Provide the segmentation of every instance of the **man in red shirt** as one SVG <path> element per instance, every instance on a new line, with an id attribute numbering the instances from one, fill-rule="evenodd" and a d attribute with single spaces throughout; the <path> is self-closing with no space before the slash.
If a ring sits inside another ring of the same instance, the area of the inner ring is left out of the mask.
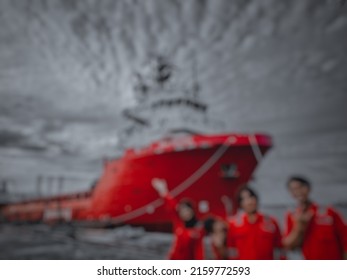
<path id="1" fill-rule="evenodd" d="M 153 186 L 160 196 L 164 198 L 166 206 L 172 214 L 172 218 L 174 237 L 174 242 L 167 258 L 175 260 L 187 260 L 204 259 L 203 246 L 204 229 L 202 224 L 196 219 L 195 212 L 192 205 L 189 201 L 183 201 L 177 202 L 169 193 L 166 180 L 156 178 L 151 181 Z"/>
<path id="2" fill-rule="evenodd" d="M 238 199 L 239 205 L 243 212 L 239 212 L 229 220 L 228 249 L 229 259 L 250 260 L 260 260 L 283 259 L 285 258 L 282 248 L 280 230 L 278 224 L 275 219 L 258 211 L 258 198 L 255 192 L 251 189 L 245 186 L 239 193 Z"/>
<path id="3" fill-rule="evenodd" d="M 311 184 L 306 178 L 299 177 L 291 177 L 288 181 L 287 187 L 298 204 L 296 210 L 287 213 L 286 222 L 286 233 L 283 242 L 284 246 L 290 250 L 301 248 L 302 254 L 305 259 L 317 260 L 318 259 L 346 259 L 347 255 L 347 237 L 346 226 L 343 221 L 342 217 L 338 214 L 334 208 L 318 206 L 309 199 L 309 195 L 311 188 Z"/>

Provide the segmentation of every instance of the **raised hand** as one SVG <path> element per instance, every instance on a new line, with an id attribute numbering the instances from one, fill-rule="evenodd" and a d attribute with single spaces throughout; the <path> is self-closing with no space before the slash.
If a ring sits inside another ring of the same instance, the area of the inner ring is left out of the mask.
<path id="1" fill-rule="evenodd" d="M 306 228 L 308 224 L 311 220 L 314 214 L 312 210 L 308 210 L 310 211 L 303 212 L 299 212 L 294 215 L 294 219 L 298 227 L 302 229 L 306 229 Z"/>

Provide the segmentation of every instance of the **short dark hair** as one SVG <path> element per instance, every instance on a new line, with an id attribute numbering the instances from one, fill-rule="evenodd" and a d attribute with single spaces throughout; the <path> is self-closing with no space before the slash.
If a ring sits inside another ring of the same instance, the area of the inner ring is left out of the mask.
<path id="1" fill-rule="evenodd" d="M 293 182 L 298 182 L 307 187 L 310 189 L 311 188 L 311 184 L 310 181 L 306 178 L 302 176 L 292 176 L 288 179 L 287 183 L 287 187 L 289 187 L 290 183 Z"/>
<path id="2" fill-rule="evenodd" d="M 189 208 L 194 211 L 195 210 L 192 202 L 187 199 L 181 199 L 183 200 L 179 201 L 178 205 L 180 206 L 184 206 Z"/>
<path id="3" fill-rule="evenodd" d="M 247 191 L 250 195 L 250 196 L 255 198 L 258 202 L 258 196 L 256 192 L 248 186 L 245 186 L 243 187 L 239 190 L 237 198 L 238 200 L 238 205 L 240 205 L 242 201 L 241 193 L 244 191 Z"/>
<path id="4" fill-rule="evenodd" d="M 216 223 L 220 222 L 224 224 L 226 232 L 227 230 L 227 225 L 224 220 L 223 218 L 216 216 L 208 216 L 203 222 L 204 227 L 205 231 L 208 235 L 214 232 L 214 227 Z"/>
<path id="5" fill-rule="evenodd" d="M 215 218 L 211 217 L 208 217 L 204 222 L 204 228 L 207 234 L 209 234 L 213 232 L 213 227 L 216 221 Z"/>

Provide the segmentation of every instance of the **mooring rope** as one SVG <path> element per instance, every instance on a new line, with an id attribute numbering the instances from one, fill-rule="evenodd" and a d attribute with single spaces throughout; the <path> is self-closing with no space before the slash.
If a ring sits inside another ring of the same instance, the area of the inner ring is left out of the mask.
<path id="1" fill-rule="evenodd" d="M 258 142 L 255 135 L 253 134 L 251 135 L 249 135 L 249 142 L 250 142 L 253 153 L 258 163 L 262 160 L 263 156 L 262 157 L 262 153 L 258 144 Z"/>
<path id="2" fill-rule="evenodd" d="M 178 196 L 181 193 L 187 189 L 207 172 L 224 154 L 230 146 L 229 144 L 234 142 L 234 136 L 231 136 L 226 139 L 212 156 L 202 165 L 193 173 L 181 183 L 170 191 L 170 194 L 174 197 Z M 159 198 L 153 201 L 130 212 L 111 218 L 111 222 L 118 222 L 118 223 L 133 219 L 144 214 L 152 213 L 160 206 L 164 203 L 162 198 Z"/>

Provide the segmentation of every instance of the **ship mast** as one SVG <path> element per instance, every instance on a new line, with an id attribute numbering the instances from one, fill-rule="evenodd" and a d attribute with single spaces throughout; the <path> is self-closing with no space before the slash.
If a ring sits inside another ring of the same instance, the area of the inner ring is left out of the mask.
<path id="1" fill-rule="evenodd" d="M 197 61 L 196 55 L 195 52 L 193 56 L 192 67 L 192 83 L 193 81 L 192 87 L 192 91 L 193 99 L 197 99 L 200 92 L 200 85 L 198 80 Z"/>

